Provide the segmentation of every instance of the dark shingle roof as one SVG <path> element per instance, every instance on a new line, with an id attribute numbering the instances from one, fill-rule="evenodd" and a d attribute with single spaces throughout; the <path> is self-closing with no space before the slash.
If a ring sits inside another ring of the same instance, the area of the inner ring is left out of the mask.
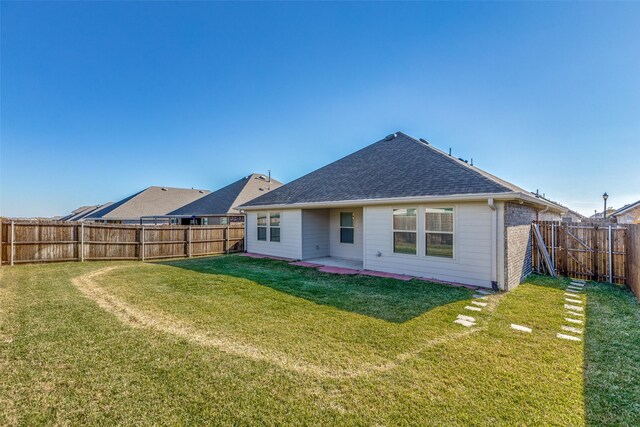
<path id="1" fill-rule="evenodd" d="M 184 206 L 169 213 L 169 215 L 222 215 L 240 212 L 235 207 L 254 199 L 270 191 L 282 186 L 282 183 L 272 178 L 270 183 L 265 175 L 254 173 Z"/>
<path id="2" fill-rule="evenodd" d="M 184 205 L 207 195 L 211 191 L 205 190 L 177 188 L 152 186 L 142 191 L 110 205 L 100 209 L 84 218 L 87 220 L 96 219 L 112 220 L 137 219 L 143 216 L 162 216 Z"/>
<path id="3" fill-rule="evenodd" d="M 448 155 L 430 145 L 398 132 L 394 138 L 381 140 L 339 160 L 308 174 L 246 204 L 242 207 L 304 203 L 427 196 L 465 195 L 488 193 L 527 192 L 523 189 Z"/>

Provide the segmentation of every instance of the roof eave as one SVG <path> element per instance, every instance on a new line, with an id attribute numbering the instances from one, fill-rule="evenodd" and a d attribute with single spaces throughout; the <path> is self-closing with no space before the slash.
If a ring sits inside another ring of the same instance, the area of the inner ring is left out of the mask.
<path id="1" fill-rule="evenodd" d="M 436 196 L 420 196 L 389 198 L 334 201 L 313 202 L 286 204 L 258 205 L 239 206 L 235 208 L 241 211 L 252 211 L 270 209 L 291 209 L 324 208 L 354 206 L 364 206 L 409 203 L 426 203 L 483 201 L 491 198 L 497 201 L 520 200 L 543 207 L 547 207 L 551 210 L 563 213 L 567 210 L 552 202 L 522 193 L 516 192 L 505 192 L 503 193 L 489 193 L 467 194 Z"/>
<path id="2" fill-rule="evenodd" d="M 611 216 L 615 216 L 623 214 L 630 210 L 640 207 L 640 200 L 636 202 L 631 204 L 627 206 L 625 206 L 612 213 Z"/>

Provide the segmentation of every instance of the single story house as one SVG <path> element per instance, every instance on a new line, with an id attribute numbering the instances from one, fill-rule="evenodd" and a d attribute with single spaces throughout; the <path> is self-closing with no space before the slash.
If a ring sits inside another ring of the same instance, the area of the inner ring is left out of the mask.
<path id="1" fill-rule="evenodd" d="M 153 216 L 161 217 L 174 210 L 207 195 L 212 192 L 207 190 L 176 188 L 152 186 L 119 201 L 104 207 L 84 217 L 84 221 L 102 223 L 133 224 L 143 223 L 152 224 L 169 223 L 167 218 L 154 219 Z"/>
<path id="2" fill-rule="evenodd" d="M 246 214 L 246 252 L 300 260 L 310 260 L 319 264 L 349 266 L 353 268 L 408 275 L 503 290 L 513 289 L 532 271 L 531 221 L 537 219 L 559 219 L 566 209 L 555 203 L 540 197 L 437 149 L 425 140 L 419 140 L 398 132 L 343 158 L 240 206 Z"/>
<path id="3" fill-rule="evenodd" d="M 573 223 L 579 223 L 587 219 L 587 217 L 583 215 L 576 211 L 569 209 L 568 208 L 562 217 L 562 221 L 564 222 Z"/>
<path id="4" fill-rule="evenodd" d="M 114 203 L 113 202 L 109 202 L 104 204 L 98 205 L 87 206 L 83 206 L 75 210 L 70 214 L 66 216 L 59 218 L 60 221 L 82 221 L 88 216 Z"/>
<path id="5" fill-rule="evenodd" d="M 199 225 L 223 225 L 229 222 L 244 222 L 244 215 L 234 207 L 241 205 L 282 186 L 282 183 L 264 174 L 253 173 L 237 181 L 166 214 L 176 223 L 180 223 L 184 225 L 194 224 Z"/>
<path id="6" fill-rule="evenodd" d="M 622 224 L 640 224 L 640 200 L 633 203 L 626 205 L 612 213 L 611 217 L 615 218 L 617 223 Z"/>

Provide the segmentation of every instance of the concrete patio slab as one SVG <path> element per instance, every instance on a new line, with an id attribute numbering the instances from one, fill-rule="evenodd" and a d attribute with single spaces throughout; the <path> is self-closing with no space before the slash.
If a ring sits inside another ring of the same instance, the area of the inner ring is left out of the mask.
<path id="1" fill-rule="evenodd" d="M 270 256 L 261 254 L 253 253 L 242 253 L 241 256 L 258 259 L 269 259 L 283 261 L 287 261 L 291 262 L 296 260 L 288 258 L 274 256 Z"/>
<path id="2" fill-rule="evenodd" d="M 319 258 L 313 258 L 305 260 L 307 262 L 321 265 L 321 266 L 342 268 L 346 269 L 359 270 L 363 270 L 363 262 L 358 260 L 352 260 L 340 258 L 332 257 L 321 257 Z"/>
<path id="3" fill-rule="evenodd" d="M 318 268 L 318 271 L 326 273 L 329 273 L 343 275 L 355 275 L 361 273 L 359 272 L 361 271 L 352 269 L 336 267 L 326 266 L 322 266 Z"/>
<path id="4" fill-rule="evenodd" d="M 391 278 L 399 280 L 408 281 L 414 279 L 412 278 L 414 277 L 405 275 L 374 271 L 368 270 L 364 270 L 359 273 L 362 275 L 376 277 L 387 278 Z"/>
<path id="5" fill-rule="evenodd" d="M 313 268 L 322 267 L 322 264 L 318 264 L 304 261 L 298 261 L 294 262 L 291 262 L 288 264 L 296 266 L 309 267 Z"/>

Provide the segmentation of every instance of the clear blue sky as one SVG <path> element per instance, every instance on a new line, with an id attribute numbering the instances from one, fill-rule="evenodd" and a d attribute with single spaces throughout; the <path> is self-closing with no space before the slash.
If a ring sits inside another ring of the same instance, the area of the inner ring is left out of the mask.
<path id="1" fill-rule="evenodd" d="M 602 205 L 601 194 L 606 190 L 614 207 L 640 199 L 640 91 L 640 3 L 244 3 L 240 4 L 144 2 L 1 3 L 1 214 L 11 216 L 61 215 L 81 205 L 115 201 L 151 185 L 216 189 L 247 174 L 272 169 L 274 177 L 287 182 L 398 130 L 426 139 L 499 176 L 588 214 Z"/>

